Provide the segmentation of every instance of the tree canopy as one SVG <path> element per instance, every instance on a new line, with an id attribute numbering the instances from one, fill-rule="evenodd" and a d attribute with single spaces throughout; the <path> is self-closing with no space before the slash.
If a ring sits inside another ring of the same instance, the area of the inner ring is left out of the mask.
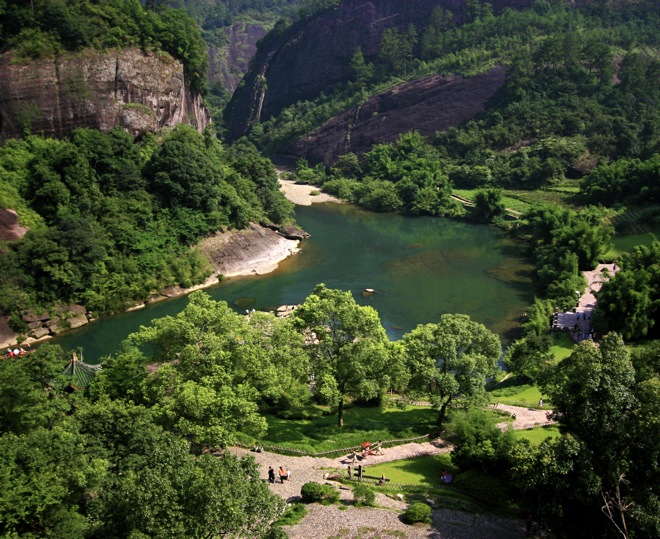
<path id="1" fill-rule="evenodd" d="M 398 356 L 389 353 L 389 342 L 376 311 L 368 306 L 359 306 L 350 293 L 328 288 L 321 283 L 295 312 L 293 323 L 305 335 L 307 348 L 309 352 L 312 372 L 316 385 L 316 389 L 326 402 L 337 406 L 339 427 L 343 426 L 343 413 L 345 398 L 351 397 L 363 400 L 377 399 L 400 376 L 401 366 L 394 363 Z"/>
<path id="2" fill-rule="evenodd" d="M 439 412 L 438 423 L 443 424 L 448 408 L 462 402 L 483 403 L 486 396 L 485 389 L 486 379 L 495 376 L 499 369 L 497 362 L 501 354 L 501 345 L 498 337 L 482 325 L 473 321 L 466 315 L 456 315 L 446 314 L 441 316 L 439 323 L 432 323 L 418 326 L 402 338 L 407 356 L 407 367 L 410 373 L 409 391 L 413 394 L 428 399 Z"/>

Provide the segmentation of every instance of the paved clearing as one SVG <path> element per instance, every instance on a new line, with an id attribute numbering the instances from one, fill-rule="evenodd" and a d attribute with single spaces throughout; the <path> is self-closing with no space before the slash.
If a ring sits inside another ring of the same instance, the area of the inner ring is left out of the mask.
<path id="1" fill-rule="evenodd" d="M 408 526 L 400 520 L 400 514 L 408 507 L 405 502 L 377 493 L 378 508 L 357 508 L 352 505 L 352 492 L 334 482 L 325 480 L 323 475 L 337 471 L 345 471 L 349 460 L 347 454 L 336 458 L 296 457 L 266 452 L 257 453 L 240 448 L 230 448 L 233 453 L 239 455 L 250 454 L 261 466 L 261 478 L 267 480 L 268 467 L 272 466 L 276 471 L 281 465 L 292 472 L 290 480 L 268 485 L 273 492 L 290 502 L 298 499 L 302 485 L 310 481 L 333 484 L 339 489 L 342 506 L 324 506 L 313 504 L 307 506 L 308 515 L 296 525 L 286 528 L 292 539 L 404 539 L 505 539 L 523 537 L 525 533 L 524 522 L 485 514 L 476 514 L 446 509 L 433 510 L 431 525 Z M 453 446 L 440 440 L 421 443 L 411 443 L 384 449 L 383 454 L 370 456 L 360 462 L 368 470 L 368 466 L 385 462 L 450 452 Z M 499 404 L 497 408 L 516 413 L 517 420 L 502 424 L 517 429 L 522 429 L 550 423 L 546 416 L 549 410 L 538 410 L 509 406 Z"/>

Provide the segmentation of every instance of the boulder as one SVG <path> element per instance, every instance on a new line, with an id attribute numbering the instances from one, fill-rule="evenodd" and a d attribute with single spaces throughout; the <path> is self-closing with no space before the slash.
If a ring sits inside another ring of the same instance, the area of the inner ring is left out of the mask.
<path id="1" fill-rule="evenodd" d="M 65 305 L 57 306 L 55 310 L 58 314 L 65 315 L 70 314 L 74 316 L 78 316 L 86 314 L 86 307 L 81 305 L 72 304 L 70 305 Z"/>
<path id="2" fill-rule="evenodd" d="M 23 314 L 22 317 L 23 321 L 27 323 L 36 322 L 42 322 L 50 318 L 50 314 L 48 312 L 44 312 L 40 314 L 28 313 L 30 314 Z"/>
<path id="3" fill-rule="evenodd" d="M 310 234 L 299 228 L 292 225 L 287 225 L 280 228 L 279 231 L 280 234 L 287 239 L 294 240 L 302 240 L 306 238 L 310 237 Z"/>
<path id="4" fill-rule="evenodd" d="M 12 241 L 22 239 L 25 234 L 27 233 L 28 229 L 19 225 L 19 217 L 16 211 L 12 209 L 4 209 L 0 208 L 0 241 Z"/>
<path id="5" fill-rule="evenodd" d="M 33 329 L 30 333 L 31 336 L 36 339 L 39 339 L 46 336 L 50 334 L 50 330 L 48 328 L 44 327 L 40 327 Z"/>
<path id="6" fill-rule="evenodd" d="M 89 321 L 85 314 L 82 314 L 69 319 L 67 321 L 71 329 L 73 329 L 81 327 L 89 323 Z"/>

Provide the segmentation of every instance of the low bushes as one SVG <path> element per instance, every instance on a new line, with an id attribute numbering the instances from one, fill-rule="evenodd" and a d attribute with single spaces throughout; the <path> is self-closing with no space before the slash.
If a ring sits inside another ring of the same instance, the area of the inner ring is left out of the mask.
<path id="1" fill-rule="evenodd" d="M 357 506 L 373 506 L 375 503 L 375 492 L 368 486 L 364 484 L 356 484 L 353 488 L 354 504 Z"/>
<path id="2" fill-rule="evenodd" d="M 405 523 L 412 524 L 420 522 L 427 523 L 427 524 L 431 522 L 431 507 L 424 503 L 420 502 L 415 502 L 403 513 L 402 518 Z"/>
<path id="3" fill-rule="evenodd" d="M 302 485 L 301 492 L 302 501 L 306 503 L 311 503 L 318 502 L 324 505 L 329 505 L 339 501 L 339 492 L 333 487 L 329 485 L 324 485 L 314 482 L 309 482 Z"/>

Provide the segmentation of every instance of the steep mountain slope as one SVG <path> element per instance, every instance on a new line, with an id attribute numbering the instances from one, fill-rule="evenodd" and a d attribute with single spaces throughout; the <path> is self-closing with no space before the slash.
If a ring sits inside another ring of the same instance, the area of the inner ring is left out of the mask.
<path id="1" fill-rule="evenodd" d="M 248 70 L 250 61 L 256 52 L 258 41 L 268 32 L 263 25 L 238 22 L 227 28 L 223 32 L 228 44 L 222 47 L 209 46 L 209 79 L 211 83 L 218 81 L 230 92 L 234 92 L 243 77 Z"/>
<path id="2" fill-rule="evenodd" d="M 345 0 L 297 22 L 284 30 L 276 28 L 262 40 L 252 66 L 227 108 L 225 119 L 228 125 L 230 138 L 236 138 L 246 133 L 253 122 L 267 119 L 296 101 L 312 99 L 339 82 L 346 82 L 350 77 L 350 61 L 357 48 L 361 49 L 366 59 L 374 59 L 378 52 L 378 44 L 383 31 L 388 28 L 405 29 L 412 23 L 418 32 L 425 27 L 434 8 L 440 6 L 451 11 L 458 25 L 466 19 L 468 12 L 468 0 L 371 0 Z M 507 7 L 520 8 L 533 4 L 531 0 L 497 0 L 491 3 L 496 13 Z"/>
<path id="3" fill-rule="evenodd" d="M 333 164 L 340 155 L 350 152 L 360 155 L 371 150 L 374 144 L 395 141 L 400 133 L 415 130 L 428 138 L 438 131 L 457 126 L 475 116 L 484 109 L 486 103 L 505 82 L 506 68 L 498 66 L 483 74 L 472 77 L 434 75 L 399 85 L 370 99 L 360 107 L 354 107 L 329 121 L 320 129 L 296 141 L 289 150 L 293 155 L 305 157 L 309 162 L 322 162 L 327 165 Z"/>

